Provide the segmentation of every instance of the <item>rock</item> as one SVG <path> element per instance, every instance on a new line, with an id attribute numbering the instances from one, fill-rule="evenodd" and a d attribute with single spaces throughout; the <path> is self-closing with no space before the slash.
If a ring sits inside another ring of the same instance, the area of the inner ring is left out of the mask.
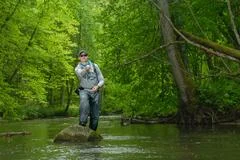
<path id="1" fill-rule="evenodd" d="M 98 141 L 102 139 L 102 136 L 98 133 L 96 131 L 92 130 L 87 127 L 85 127 L 75 124 L 77 125 L 72 125 L 64 129 L 57 134 L 54 139 L 54 142 L 83 142 L 94 141 Z"/>

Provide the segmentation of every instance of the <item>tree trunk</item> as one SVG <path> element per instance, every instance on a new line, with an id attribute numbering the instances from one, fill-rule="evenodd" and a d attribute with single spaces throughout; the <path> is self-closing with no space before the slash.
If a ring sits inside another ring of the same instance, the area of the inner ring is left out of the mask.
<path id="1" fill-rule="evenodd" d="M 65 92 L 65 88 L 64 84 L 61 88 L 60 93 L 60 106 L 64 106 L 65 102 L 65 94 L 66 90 Z"/>
<path id="2" fill-rule="evenodd" d="M 23 65 L 24 61 L 24 57 L 23 56 L 18 59 L 20 59 L 18 63 L 17 64 L 16 68 L 10 77 L 8 81 L 10 83 L 12 82 L 14 78 L 17 74 Z M 26 53 L 31 45 L 32 42 L 38 28 L 38 24 L 34 29 L 31 35 L 29 41 L 28 39 L 28 43 L 25 49 L 24 48 L 24 53 Z"/>
<path id="3" fill-rule="evenodd" d="M 166 0 L 162 0 L 160 1 L 159 2 L 159 8 L 161 9 L 160 14 L 160 20 L 163 38 L 165 44 L 172 44 L 167 47 L 167 51 L 170 64 L 172 68 L 173 77 L 179 91 L 179 97 L 180 101 L 179 106 L 179 123 L 190 124 L 194 123 L 194 117 L 196 109 L 196 104 L 195 90 L 192 84 L 192 81 L 188 75 L 186 68 L 185 68 L 179 51 L 177 45 L 172 42 L 176 42 L 176 37 L 172 28 L 166 18 L 167 16 L 170 20 L 170 16 L 168 6 L 168 1 Z"/>
<path id="4" fill-rule="evenodd" d="M 75 80 L 71 79 L 66 81 L 67 91 L 67 103 L 65 108 L 65 112 L 64 110 L 65 114 L 68 110 L 71 103 L 71 97 L 73 92 L 74 86 L 74 81 Z"/>

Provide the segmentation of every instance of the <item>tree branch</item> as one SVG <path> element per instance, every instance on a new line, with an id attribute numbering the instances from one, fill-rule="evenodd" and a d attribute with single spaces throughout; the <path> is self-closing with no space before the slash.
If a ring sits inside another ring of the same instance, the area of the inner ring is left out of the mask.
<path id="1" fill-rule="evenodd" d="M 239 62 L 240 62 L 240 56 L 239 51 L 232 48 L 224 47 L 230 50 L 236 51 L 236 56 L 229 55 L 225 55 L 229 53 L 227 52 L 225 52 L 223 53 L 217 50 L 215 51 L 212 49 L 214 48 L 208 48 L 198 43 L 195 43 L 195 40 L 194 42 L 185 36 L 186 35 L 190 36 L 191 35 L 186 32 L 184 32 L 184 34 L 177 29 L 172 22 L 167 16 L 164 16 L 167 20 L 176 33 L 179 35 L 188 43 L 205 51 L 208 53 L 218 56 L 227 58 L 234 61 Z M 215 48 L 214 49 L 217 49 L 217 47 Z M 219 48 L 220 45 L 218 45 Z M 195 36 L 194 39 L 196 38 Z M 217 45 L 216 42 L 215 44 Z"/>
<path id="2" fill-rule="evenodd" d="M 8 132 L 0 133 L 0 137 L 10 137 L 16 135 L 29 135 L 32 133 L 24 131 L 22 132 Z"/>
<path id="3" fill-rule="evenodd" d="M 215 48 L 211 48 L 211 45 L 209 49 L 208 47 L 210 46 L 207 46 L 207 47 L 201 44 L 194 42 L 196 41 L 191 40 L 184 35 L 186 34 L 181 33 L 174 25 L 170 19 L 165 15 L 163 15 L 166 19 L 170 25 L 178 35 L 182 37 L 186 42 L 198 48 L 203 50 L 208 53 L 221 57 L 227 58 L 234 61 L 239 62 L 240 62 L 240 57 L 239 57 L 240 55 L 238 50 L 232 48 L 226 47 L 228 51 L 231 50 L 235 52 L 236 52 L 236 56 L 229 55 L 227 51 L 226 52 L 222 52 L 218 50 L 217 51 L 217 47 Z M 153 1 L 155 0 L 150 0 L 160 11 L 162 14 L 161 8 L 156 4 L 157 3 Z M 218 44 L 218 46 L 222 46 L 220 45 Z M 215 44 L 217 44 L 216 42 Z"/>
<path id="4" fill-rule="evenodd" d="M 240 51 L 236 49 L 225 46 L 206 39 L 202 39 L 202 38 L 196 36 L 184 31 L 181 31 L 181 33 L 191 41 L 192 41 L 197 44 L 204 47 L 203 49 L 205 48 L 211 51 L 211 53 L 215 54 L 221 57 L 223 57 L 240 62 Z"/>
<path id="5" fill-rule="evenodd" d="M 230 0 L 227 0 L 227 4 L 230 18 L 232 26 L 233 31 L 235 35 L 237 42 L 240 48 L 240 37 L 235 24 L 234 20 L 234 16 L 232 12 Z"/>
<path id="6" fill-rule="evenodd" d="M 202 28 L 197 20 L 197 19 L 189 3 L 189 1 L 184 1 L 187 5 L 187 6 L 189 9 L 192 16 L 200 31 L 204 37 L 207 37 Z"/>
<path id="7" fill-rule="evenodd" d="M 140 54 L 143 55 L 139 57 L 129 61 L 123 64 L 120 65 L 122 66 L 123 65 L 127 65 L 132 63 L 143 59 L 149 56 L 153 56 L 151 55 L 158 50 L 169 46 L 170 45 L 174 44 L 185 43 L 181 41 L 176 41 L 174 42 L 170 42 L 172 43 L 165 44 L 161 46 L 159 46 L 159 47 L 154 49 L 147 54 Z M 118 66 L 119 68 L 119 65 Z"/>

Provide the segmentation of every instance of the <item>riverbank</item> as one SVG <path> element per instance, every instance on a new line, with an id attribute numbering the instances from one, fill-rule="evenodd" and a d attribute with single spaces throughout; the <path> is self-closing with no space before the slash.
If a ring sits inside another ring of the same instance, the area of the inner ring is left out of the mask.
<path id="1" fill-rule="evenodd" d="M 230 125 L 240 125 L 240 111 L 238 110 L 234 110 L 226 112 L 221 112 L 217 111 L 213 112 L 213 110 L 211 110 L 211 114 L 206 112 L 207 113 L 203 113 L 201 112 L 203 119 L 190 125 L 211 125 L 215 124 Z M 181 124 L 178 120 L 178 116 L 177 114 L 175 115 L 171 115 L 163 117 L 151 117 L 141 116 L 129 117 L 121 116 L 121 123 L 122 125 L 135 124 L 165 124 L 163 123 L 172 124 Z"/>

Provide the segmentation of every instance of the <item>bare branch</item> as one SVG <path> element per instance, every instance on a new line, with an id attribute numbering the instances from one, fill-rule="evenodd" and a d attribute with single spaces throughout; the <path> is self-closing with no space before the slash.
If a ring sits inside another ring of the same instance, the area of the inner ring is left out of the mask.
<path id="1" fill-rule="evenodd" d="M 207 36 L 204 32 L 202 28 L 197 20 L 197 19 L 189 3 L 189 1 L 185 1 L 187 5 L 187 6 L 189 9 L 192 16 L 200 31 L 203 35 L 203 36 L 207 38 Z"/>
<path id="2" fill-rule="evenodd" d="M 185 43 L 181 41 L 176 41 L 174 42 L 173 42 L 159 46 L 159 47 L 154 49 L 146 54 L 147 53 L 143 53 L 140 55 L 143 55 L 139 57 L 129 61 L 123 64 L 120 65 L 122 66 L 123 65 L 127 65 L 132 63 L 143 59 L 153 55 L 154 53 L 160 49 L 164 48 L 170 45 L 174 44 Z M 118 66 L 119 68 L 119 65 Z"/>
<path id="3" fill-rule="evenodd" d="M 182 37 L 186 42 L 203 50 L 207 52 L 208 53 L 221 57 L 224 57 L 237 62 L 240 62 L 240 60 L 236 58 L 232 57 L 220 52 L 216 51 L 213 50 L 204 46 L 194 42 L 190 40 L 179 31 L 174 25 L 170 19 L 166 16 L 164 16 L 167 20 L 176 33 Z"/>
<path id="4" fill-rule="evenodd" d="M 240 62 L 240 60 L 234 57 L 227 55 L 224 53 L 218 51 L 214 51 L 212 48 L 208 48 L 200 44 L 194 42 L 189 39 L 185 36 L 177 29 L 169 18 L 170 17 L 168 17 L 165 15 L 162 16 L 165 17 L 168 22 L 170 25 L 179 36 L 180 36 L 188 43 L 203 50 L 208 53 L 221 57 L 227 58 L 234 61 L 239 62 Z M 161 9 L 156 2 L 153 1 L 155 0 L 150 0 L 159 10 L 162 15 L 162 13 Z"/>
<path id="5" fill-rule="evenodd" d="M 0 133 L 0 137 L 6 136 L 4 137 L 10 137 L 16 135 L 29 135 L 32 133 L 25 131 L 21 132 L 8 132 Z"/>
<path id="6" fill-rule="evenodd" d="M 230 0 L 227 0 L 228 9 L 231 22 L 233 31 L 235 35 L 237 42 L 240 48 L 240 38 L 239 34 L 237 30 L 237 28 L 234 21 L 234 16 L 232 12 Z"/>
<path id="7" fill-rule="evenodd" d="M 221 60 L 225 67 L 228 71 L 228 72 L 232 72 L 230 68 L 228 66 L 222 58 Z"/>

